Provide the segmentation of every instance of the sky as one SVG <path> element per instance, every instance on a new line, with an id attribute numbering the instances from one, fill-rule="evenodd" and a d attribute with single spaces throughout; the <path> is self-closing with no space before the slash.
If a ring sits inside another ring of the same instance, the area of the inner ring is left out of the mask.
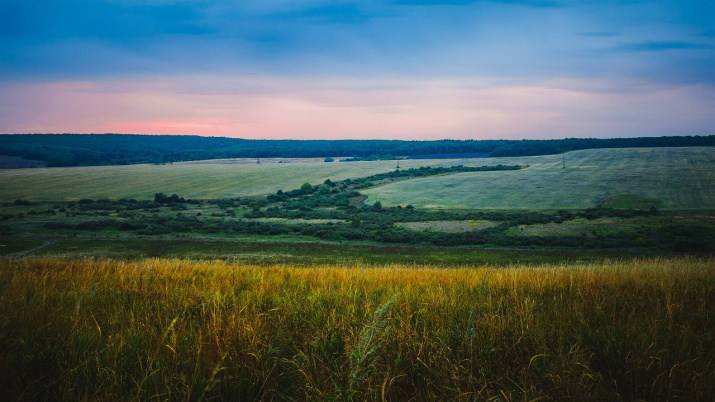
<path id="1" fill-rule="evenodd" d="M 715 134 L 715 0 L 654 1 L 638 0 L 410 0 L 376 1 L 271 0 L 251 1 L 223 0 L 0 0 L 0 133 L 99 133 L 182 134 L 271 139 L 492 139 L 601 138 L 676 135 Z"/>

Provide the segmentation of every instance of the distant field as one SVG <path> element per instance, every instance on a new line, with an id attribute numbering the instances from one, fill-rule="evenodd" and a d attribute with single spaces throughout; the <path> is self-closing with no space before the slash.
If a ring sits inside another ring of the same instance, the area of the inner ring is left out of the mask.
<path id="1" fill-rule="evenodd" d="M 362 191 L 369 196 L 368 203 L 380 201 L 386 206 L 411 204 L 417 207 L 442 208 L 574 209 L 593 207 L 603 202 L 604 206 L 646 208 L 653 206 L 665 209 L 709 209 L 715 206 L 715 147 L 600 149 L 566 153 L 566 169 L 562 169 L 562 155 L 526 157 L 435 160 L 401 160 L 400 167 L 404 169 L 423 166 L 475 166 L 501 164 L 530 164 L 528 168 L 518 171 L 477 172 L 438 176 L 396 182 Z M 175 193 L 187 198 L 228 198 L 275 193 L 279 189 L 287 190 L 297 188 L 304 182 L 321 183 L 326 179 L 336 180 L 362 177 L 395 169 L 395 161 L 326 163 L 319 159 L 261 159 L 261 165 L 252 160 L 236 160 L 176 163 L 169 165 L 143 165 L 96 167 L 17 169 L 0 171 L 0 201 L 23 199 L 34 201 L 71 201 L 83 198 L 122 198 L 151 199 L 156 192 Z"/>
<path id="2" fill-rule="evenodd" d="M 321 159 L 285 160 L 291 163 L 278 163 L 278 159 L 262 160 L 258 165 L 253 158 L 248 164 L 245 160 L 235 160 L 231 163 L 214 161 L 178 163 L 163 165 L 143 165 L 1 170 L 0 175 L 0 201 L 23 199 L 34 201 L 71 201 L 87 198 L 97 199 L 102 198 L 119 199 L 123 198 L 150 199 L 158 192 L 169 194 L 175 193 L 186 198 L 227 198 L 274 193 L 279 189 L 288 190 L 298 188 L 306 181 L 316 185 L 328 179 L 335 180 L 362 177 L 395 169 L 396 161 L 325 163 Z M 444 161 L 401 161 L 401 167 L 416 167 L 436 164 Z M 488 164 L 488 160 L 481 159 L 481 164 Z"/>
<path id="3" fill-rule="evenodd" d="M 442 208 L 559 209 L 577 209 L 594 207 L 603 202 L 604 206 L 646 208 L 653 206 L 664 209 L 710 209 L 715 207 L 715 148 L 648 148 L 644 149 L 606 149 L 578 151 L 566 153 L 566 169 L 562 168 L 562 155 L 514 158 L 488 159 L 502 163 L 530 164 L 529 168 L 517 171 L 475 172 L 430 177 L 398 182 L 366 190 L 362 193 L 369 195 L 368 203 L 380 201 L 387 206 L 412 204 L 416 207 Z"/>

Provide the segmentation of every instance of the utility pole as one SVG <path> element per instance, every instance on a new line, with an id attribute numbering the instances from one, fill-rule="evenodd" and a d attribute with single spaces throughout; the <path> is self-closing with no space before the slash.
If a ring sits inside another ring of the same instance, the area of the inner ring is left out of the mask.
<path id="1" fill-rule="evenodd" d="M 565 161 L 565 150 L 562 154 L 563 160 L 563 164 L 562 169 L 565 169 L 566 168 Z"/>

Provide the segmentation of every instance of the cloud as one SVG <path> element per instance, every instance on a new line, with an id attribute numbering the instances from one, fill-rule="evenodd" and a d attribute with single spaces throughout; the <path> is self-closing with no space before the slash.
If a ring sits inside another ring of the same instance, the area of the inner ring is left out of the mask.
<path id="1" fill-rule="evenodd" d="M 617 52 L 649 52 L 675 50 L 692 50 L 715 49 L 715 46 L 708 44 L 678 41 L 652 41 L 648 42 L 643 42 L 623 44 L 610 49 Z"/>
<path id="2" fill-rule="evenodd" d="M 705 53 L 711 49 L 706 39 L 696 42 L 680 29 L 670 28 L 653 37 L 651 25 L 665 26 L 674 22 L 694 23 L 692 31 L 706 32 L 707 28 L 689 3 L 675 8 L 648 2 L 604 2 L 602 6 L 589 2 L 524 1 L 428 1 L 366 2 L 317 0 L 248 2 L 218 1 L 180 1 L 0 0 L 1 14 L 0 80 L 32 80 L 79 79 L 91 77 L 242 73 L 251 72 L 284 76 L 494 76 L 521 79 L 570 76 L 575 78 L 598 74 L 621 76 L 632 72 L 622 68 L 639 60 L 620 62 L 617 55 L 612 59 L 602 51 L 641 53 L 679 49 Z M 643 58 L 643 64 L 654 62 L 649 58 Z M 616 34 L 620 43 L 611 43 Z"/>
<path id="3" fill-rule="evenodd" d="M 310 136 L 361 136 L 462 137 L 490 132 L 505 136 L 615 132 L 641 134 L 678 124 L 691 129 L 713 126 L 698 105 L 712 106 L 712 99 L 702 95 L 715 86 L 715 45 L 712 1 L 673 1 L 404 0 L 392 1 L 304 0 L 274 0 L 257 2 L 153 0 L 0 0 L 0 92 L 4 107 L 0 114 L 2 131 L 134 131 L 171 132 L 175 131 L 275 137 L 295 135 Z M 652 117 L 642 105 L 650 102 L 661 114 Z M 677 116 L 693 116 L 692 124 Z"/>
<path id="4" fill-rule="evenodd" d="M 402 5 L 425 6 L 463 6 L 486 2 L 535 7 L 560 7 L 564 5 L 564 2 L 559 1 L 533 0 L 392 0 L 390 4 Z"/>
<path id="5" fill-rule="evenodd" d="M 10 106 L 0 111 L 0 132 L 125 132 L 149 134 L 189 134 L 231 136 L 246 138 L 301 138 L 324 139 L 350 138 L 431 139 L 449 138 L 462 139 L 595 137 L 669 135 L 674 134 L 707 134 L 715 125 L 711 111 L 715 104 L 710 94 L 714 87 L 653 85 L 643 82 L 636 88 L 622 89 L 629 84 L 595 81 L 558 81 L 527 85 L 504 85 L 487 80 L 423 79 L 381 80 L 367 79 L 278 79 L 266 76 L 222 77 L 186 77 L 179 80 L 138 81 L 119 81 L 16 84 L 0 95 L 0 102 Z"/>

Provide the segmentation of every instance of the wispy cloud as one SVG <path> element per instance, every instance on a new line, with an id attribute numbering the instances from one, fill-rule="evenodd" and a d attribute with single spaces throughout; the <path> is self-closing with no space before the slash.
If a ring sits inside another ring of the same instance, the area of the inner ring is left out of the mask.
<path id="1" fill-rule="evenodd" d="M 0 119 L 8 132 L 47 132 L 58 126 L 69 132 L 127 132 L 153 134 L 183 133 L 263 138 L 405 138 L 413 139 L 452 138 L 468 139 L 589 137 L 707 133 L 715 122 L 710 112 L 714 105 L 709 90 L 695 86 L 678 88 L 642 83 L 636 88 L 624 89 L 630 84 L 610 82 L 555 81 L 529 85 L 503 85 L 486 80 L 440 79 L 365 80 L 276 78 L 267 76 L 235 77 L 187 77 L 156 81 L 119 81 L 16 84 L 0 95 L 0 102 L 11 107 L 0 110 Z"/>
<path id="2" fill-rule="evenodd" d="M 715 46 L 708 44 L 678 41 L 651 41 L 649 42 L 643 42 L 622 44 L 612 48 L 613 51 L 622 52 L 649 52 L 675 50 L 692 50 L 715 49 Z"/>
<path id="3" fill-rule="evenodd" d="M 562 1 L 534 0 L 392 0 L 390 4 L 405 5 L 436 6 L 442 6 L 446 5 L 453 6 L 457 5 L 458 6 L 472 5 L 476 3 L 498 3 L 536 7 L 561 7 L 566 3 Z"/>

